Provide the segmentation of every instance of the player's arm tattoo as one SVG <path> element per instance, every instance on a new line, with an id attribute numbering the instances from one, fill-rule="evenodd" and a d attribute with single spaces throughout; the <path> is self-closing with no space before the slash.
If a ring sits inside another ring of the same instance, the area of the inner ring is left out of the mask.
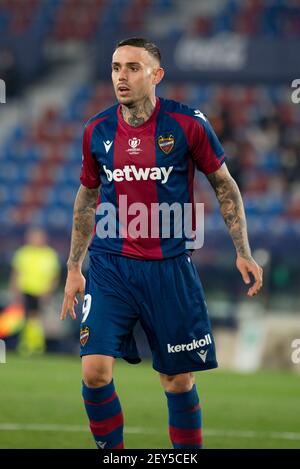
<path id="1" fill-rule="evenodd" d="M 246 259 L 251 259 L 251 252 L 248 239 L 246 218 L 242 198 L 238 187 L 235 181 L 230 174 L 225 164 L 223 164 L 220 169 L 215 172 L 208 175 L 207 177 L 215 192 L 220 205 L 220 209 L 224 220 L 228 228 L 237 252 L 240 256 Z"/>
<path id="2" fill-rule="evenodd" d="M 130 125 L 134 127 L 140 125 L 146 121 L 150 117 L 153 112 L 155 107 L 149 98 L 147 97 L 143 102 L 130 107 L 123 105 L 121 106 L 121 110 L 124 120 Z"/>
<path id="3" fill-rule="evenodd" d="M 99 192 L 98 188 L 94 189 L 90 189 L 82 185 L 81 185 L 79 189 L 74 203 L 73 222 L 70 253 L 67 265 L 69 270 L 80 267 L 84 259 L 92 234 L 95 220 L 95 212 L 97 205 L 97 201 Z"/>

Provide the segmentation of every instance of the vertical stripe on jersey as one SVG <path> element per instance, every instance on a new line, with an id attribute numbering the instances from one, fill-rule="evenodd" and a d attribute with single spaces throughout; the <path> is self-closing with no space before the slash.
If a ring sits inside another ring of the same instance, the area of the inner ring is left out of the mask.
<path id="1" fill-rule="evenodd" d="M 163 105 L 161 111 L 158 117 L 158 122 L 155 139 L 156 147 L 156 166 L 163 166 L 168 167 L 173 166 L 173 170 L 170 174 L 167 184 L 163 186 L 159 181 L 157 184 L 158 199 L 160 203 L 168 203 L 169 206 L 175 202 L 180 203 L 182 210 L 182 238 L 174 237 L 174 220 L 171 216 L 171 226 L 170 239 L 164 238 L 161 239 L 161 244 L 164 257 L 172 257 L 174 252 L 178 254 L 184 252 L 185 248 L 182 239 L 185 238 L 183 229 L 184 209 L 184 203 L 189 203 L 194 199 L 190 197 L 193 193 L 193 161 L 189 162 L 188 153 L 188 144 L 184 133 L 179 124 L 169 113 L 164 113 Z M 158 140 L 160 136 L 166 136 L 171 133 L 175 139 L 174 147 L 169 154 L 164 154 L 158 144 Z"/>
<path id="2" fill-rule="evenodd" d="M 188 183 L 189 197 L 189 201 L 192 205 L 192 231 L 195 232 L 196 228 L 195 208 L 194 195 L 194 182 L 195 164 L 192 159 L 192 158 L 188 157 Z"/>
<path id="3" fill-rule="evenodd" d="M 118 254 L 122 252 L 123 239 L 118 236 L 117 196 L 116 191 L 116 185 L 113 181 L 109 181 L 105 172 L 102 166 L 105 165 L 107 169 L 112 170 L 114 169 L 114 154 L 116 151 L 116 131 L 118 122 L 117 119 L 117 115 L 115 112 L 115 116 L 102 122 L 101 129 L 101 133 L 95 131 L 93 134 L 93 142 L 94 148 L 102 146 L 102 152 L 105 147 L 103 142 L 108 140 L 114 142 L 108 152 L 105 151 L 101 164 L 101 169 L 100 173 L 101 181 L 100 193 L 101 203 L 100 207 L 102 211 L 100 216 L 98 209 L 98 215 L 96 211 L 96 225 L 102 217 L 107 219 L 107 211 L 104 211 L 105 205 L 102 204 L 110 203 L 115 208 L 115 214 L 114 218 L 117 226 L 115 238 L 112 236 L 100 239 L 97 234 L 94 237 L 92 249 L 94 252 L 98 250 L 110 252 Z"/>
<path id="4" fill-rule="evenodd" d="M 131 220 L 135 219 L 139 212 L 131 215 L 127 215 L 127 223 L 125 211 L 119 205 L 119 198 L 122 194 L 127 196 L 127 209 L 132 203 L 141 202 L 148 208 L 148 237 L 132 239 L 127 232 L 127 237 L 123 240 L 122 254 L 129 257 L 137 258 L 141 257 L 155 259 L 162 259 L 163 257 L 159 238 L 151 238 L 150 234 L 151 224 L 151 203 L 158 202 L 157 187 L 157 182 L 151 179 L 143 180 L 137 180 L 134 178 L 130 181 L 125 180 L 114 183 L 119 211 L 119 220 L 122 226 L 128 226 Z M 129 165 L 134 165 L 138 168 L 151 168 L 157 166 L 156 162 L 155 147 L 155 139 L 156 119 L 152 119 L 150 122 L 136 128 L 125 130 L 121 123 L 118 124 L 115 140 L 114 165 L 114 169 L 123 169 L 125 164 Z M 141 138 L 140 148 L 144 151 L 132 156 L 128 151 L 130 147 L 128 142 L 130 138 Z M 147 142 L 143 141 L 147 138 Z"/>

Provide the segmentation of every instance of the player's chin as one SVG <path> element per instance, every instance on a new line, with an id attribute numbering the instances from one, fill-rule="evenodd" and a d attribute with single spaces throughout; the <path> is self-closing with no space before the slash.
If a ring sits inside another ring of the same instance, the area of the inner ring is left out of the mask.
<path id="1" fill-rule="evenodd" d="M 127 106 L 132 106 L 134 103 L 134 99 L 133 101 L 132 97 L 127 96 L 123 96 L 117 95 L 117 99 L 119 103 Z"/>

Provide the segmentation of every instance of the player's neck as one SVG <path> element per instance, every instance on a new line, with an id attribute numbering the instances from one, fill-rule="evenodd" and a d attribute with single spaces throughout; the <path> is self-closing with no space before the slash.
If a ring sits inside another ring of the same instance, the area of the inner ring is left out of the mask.
<path id="1" fill-rule="evenodd" d="M 121 105 L 121 112 L 124 119 L 130 126 L 136 127 L 142 124 L 148 120 L 154 111 L 156 103 L 155 95 L 152 100 L 149 96 L 143 100 L 130 106 Z"/>

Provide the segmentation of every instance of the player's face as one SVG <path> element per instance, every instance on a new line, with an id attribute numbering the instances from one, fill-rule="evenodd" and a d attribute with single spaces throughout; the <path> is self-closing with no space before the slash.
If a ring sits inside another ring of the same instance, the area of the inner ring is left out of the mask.
<path id="1" fill-rule="evenodd" d="M 33 228 L 34 229 L 30 229 L 26 234 L 26 239 L 27 243 L 33 246 L 44 246 L 46 243 L 46 235 L 44 231 L 40 229 L 36 228 L 37 229 Z"/>
<path id="2" fill-rule="evenodd" d="M 114 52 L 112 60 L 112 80 L 116 96 L 119 103 L 127 106 L 131 106 L 147 97 L 151 97 L 154 93 L 155 85 L 159 83 L 163 76 L 163 70 L 159 65 L 158 61 L 148 53 L 145 49 L 131 46 L 122 46 Z"/>

